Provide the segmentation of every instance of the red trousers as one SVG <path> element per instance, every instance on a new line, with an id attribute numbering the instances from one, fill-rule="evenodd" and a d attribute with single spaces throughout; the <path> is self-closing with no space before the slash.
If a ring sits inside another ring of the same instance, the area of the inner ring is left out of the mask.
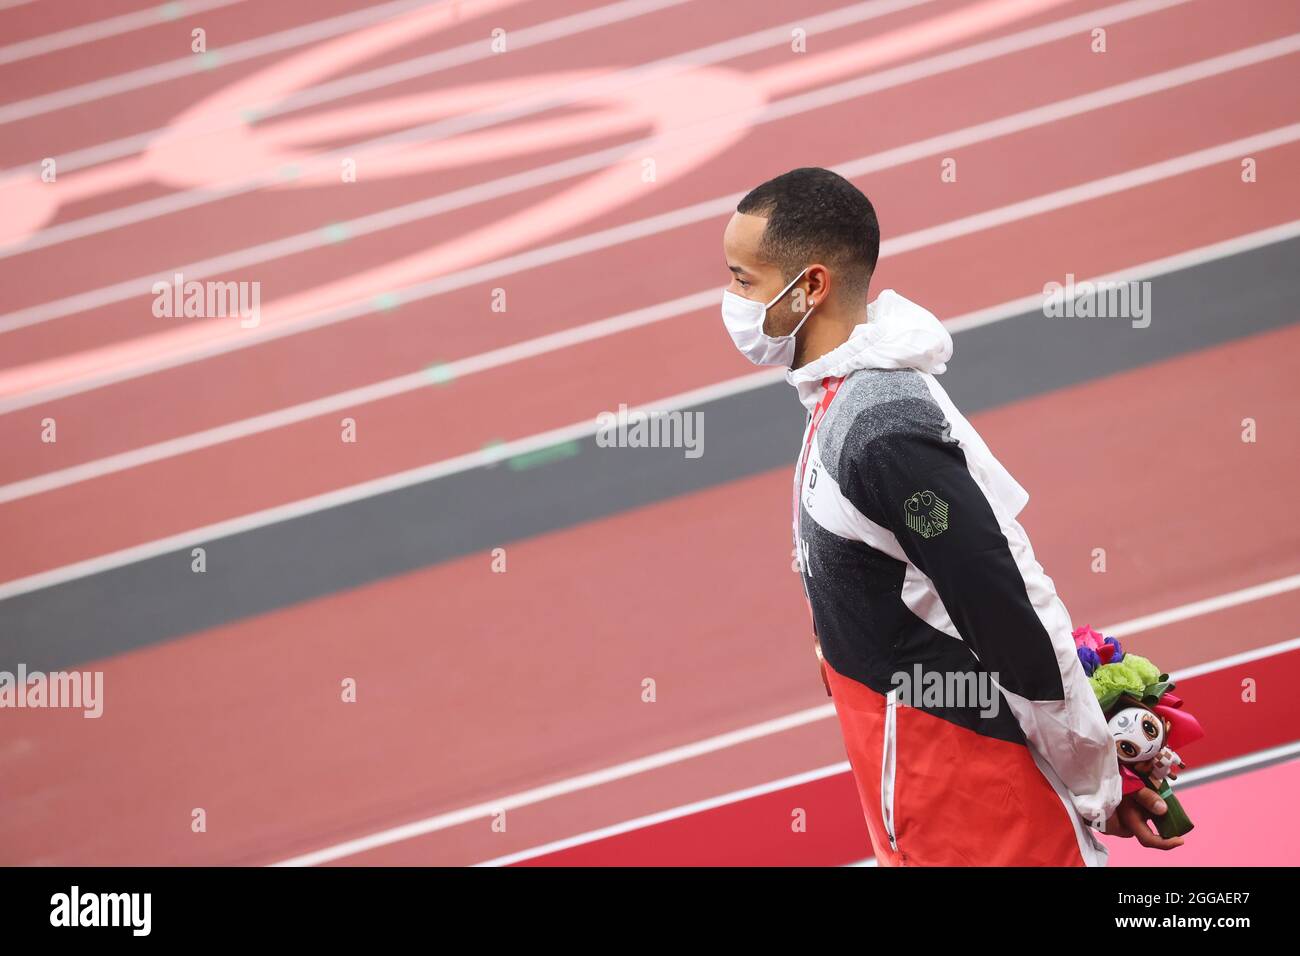
<path id="1" fill-rule="evenodd" d="M 1083 866 L 1105 860 L 1105 851 L 1065 802 L 1066 797 L 1040 769 L 1026 745 L 984 736 L 928 713 L 897 703 L 824 665 L 879 866 Z"/>

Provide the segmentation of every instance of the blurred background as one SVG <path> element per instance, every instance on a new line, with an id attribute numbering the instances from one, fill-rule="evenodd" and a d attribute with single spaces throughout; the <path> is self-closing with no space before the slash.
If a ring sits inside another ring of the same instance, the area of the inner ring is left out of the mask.
<path id="1" fill-rule="evenodd" d="M 876 204 L 884 242 L 872 294 L 892 287 L 949 323 L 956 345 L 943 385 L 1032 497 L 1021 519 L 1070 613 L 1172 671 L 1208 737 L 1187 750 L 1180 796 L 1198 829 L 1172 854 L 1111 840 L 1113 864 L 1293 864 L 1300 861 L 1300 823 L 1251 808 L 1300 786 L 1300 715 L 1291 702 L 1300 670 L 1300 509 L 1297 505 L 1300 203 L 1300 7 L 1290 0 L 870 0 L 595 0 L 62 2 L 1 0 L 0 46 L 0 679 L 11 695 L 0 713 L 0 864 L 844 864 L 870 862 L 871 849 L 832 707 L 820 684 L 789 535 L 790 480 L 805 415 L 779 371 L 754 371 L 721 326 L 722 229 L 744 192 L 793 166 L 827 166 L 852 179 Z M 1142 292 L 1139 314 L 1054 316 L 1046 290 L 1101 278 Z M 664 448 L 601 441 L 600 423 L 621 409 L 673 413 L 691 435 Z M 81 674 L 84 706 L 45 706 L 21 692 L 31 672 Z"/>

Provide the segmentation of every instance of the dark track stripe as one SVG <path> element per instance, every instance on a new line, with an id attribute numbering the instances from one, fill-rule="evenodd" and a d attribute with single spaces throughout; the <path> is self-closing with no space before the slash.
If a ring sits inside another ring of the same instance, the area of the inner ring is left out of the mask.
<path id="1" fill-rule="evenodd" d="M 188 549 L 0 601 L 0 669 L 49 670 L 77 665 L 423 567 L 768 470 L 791 465 L 805 417 L 788 386 L 780 384 L 704 404 L 704 455 L 688 460 L 680 449 L 602 449 L 590 438 L 516 468 L 504 464 L 455 475 L 208 543 L 206 574 L 192 573 Z M 1293 323 L 1300 282 L 1292 269 L 1300 254 L 1299 238 L 1152 279 L 1152 323 L 1136 330 L 1124 319 L 1047 319 L 1038 311 L 959 334 L 953 364 L 941 380 L 959 407 L 969 414 Z M 900 290 L 923 302 L 925 290 Z"/>

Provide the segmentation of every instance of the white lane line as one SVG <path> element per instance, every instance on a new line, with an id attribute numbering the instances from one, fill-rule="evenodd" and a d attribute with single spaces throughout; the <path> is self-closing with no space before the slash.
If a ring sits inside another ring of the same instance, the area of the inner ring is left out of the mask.
<path id="1" fill-rule="evenodd" d="M 738 803 L 761 796 L 851 771 L 848 760 L 809 771 L 792 775 L 760 785 L 756 785 L 633 819 L 625 822 L 597 829 L 529 849 L 475 864 L 480 867 L 499 867 L 545 855 L 699 813 L 723 806 Z"/>
<path id="2" fill-rule="evenodd" d="M 1189 84 L 1300 51 L 1300 33 L 1145 77 L 876 153 L 874 172 L 1026 130 Z M 196 279 L 336 244 L 336 234 L 322 229 L 313 229 L 207 259 L 191 262 L 0 315 L 0 334 L 147 294 L 159 275 L 182 273 Z M 429 218 L 445 212 L 496 199 L 563 178 L 608 167 L 626 159 L 627 146 L 587 154 L 576 160 L 542 166 L 526 178 L 506 177 L 473 187 L 472 194 L 464 190 L 400 205 L 338 224 L 354 239 Z M 754 121 L 756 126 L 865 94 L 855 82 L 773 103 Z M 648 145 L 653 137 L 632 144 L 632 148 Z"/>
<path id="3" fill-rule="evenodd" d="M 882 242 L 879 253 L 885 257 L 1132 189 L 1287 144 L 1300 138 L 1300 123 L 1293 124 L 955 220 Z M 397 290 L 393 294 L 393 303 L 402 305 L 637 240 L 725 215 L 733 209 L 741 194 L 733 194 L 509 256 Z M 373 299 L 283 322 L 266 324 L 250 338 L 226 338 L 186 351 L 53 386 L 17 394 L 0 401 L 0 415 L 191 363 L 211 356 L 224 354 L 374 313 L 377 307 Z M 877 157 L 871 157 L 832 168 L 850 180 L 871 171 Z"/>
<path id="4" fill-rule="evenodd" d="M 669 765 L 823 719 L 834 710 L 830 704 L 804 710 L 599 770 L 507 796 L 493 802 L 475 805 L 388 830 L 274 864 L 278 866 L 296 866 L 313 865 L 461 824 L 499 812 L 511 810 Z"/>
<path id="5" fill-rule="evenodd" d="M 682 297 L 438 365 L 437 377 L 429 370 L 410 373 L 208 429 L 23 479 L 0 486 L 0 504 L 6 503 L 203 449 L 424 388 L 461 379 L 715 306 L 719 296 L 717 289 L 707 289 Z M 1185 269 L 1300 236 L 1300 219 L 1292 222 L 1087 279 L 1092 282 L 1140 280 Z M 953 335 L 1041 308 L 1043 295 L 1034 294 L 968 313 L 944 322 Z"/>
<path id="6" fill-rule="evenodd" d="M 892 254 L 937 243 L 1124 191 L 1218 164 L 1238 160 L 1251 151 L 1262 151 L 1285 145 L 1300 139 L 1300 122 L 1269 131 L 1079 185 L 914 232 L 899 238 Z"/>
<path id="7" fill-rule="evenodd" d="M 834 704 L 824 704 L 693 743 L 552 783 L 381 831 L 272 864 L 276 866 L 310 866 L 339 859 L 488 817 L 493 814 L 533 804 L 653 770 L 834 716 Z M 1295 648 L 1295 641 L 1288 641 L 1258 649 L 1261 657 L 1285 653 Z M 1226 659 L 1200 665 L 1202 673 L 1229 666 Z M 836 767 L 849 768 L 846 762 L 817 770 L 812 773 L 833 773 Z M 1109 634 L 1127 625 L 1118 625 L 1113 628 L 1098 628 L 1102 633 Z M 1176 672 L 1170 676 L 1177 681 L 1183 674 Z"/>
<path id="8" fill-rule="evenodd" d="M 245 0 L 177 0 L 171 2 L 85 24 L 0 47 L 0 65 L 16 62 L 135 31 L 169 23 L 181 18 L 212 11 L 239 3 Z"/>
<path id="9" fill-rule="evenodd" d="M 1182 786 L 1197 784 L 1204 780 L 1233 775 L 1260 765 L 1276 763 L 1300 755 L 1300 740 L 1253 753 L 1229 759 L 1179 774 L 1178 781 Z"/>
<path id="10" fill-rule="evenodd" d="M 1133 619 L 1115 625 L 1094 629 L 1106 636 L 1127 637 L 1161 627 L 1170 622 L 1186 620 L 1276 596 L 1300 589 L 1300 574 L 1295 574 L 1169 609 L 1160 613 Z M 1187 680 L 1263 658 L 1279 656 L 1300 648 L 1300 639 L 1294 638 L 1215 659 L 1170 672 L 1170 678 L 1175 681 Z"/>
<path id="11" fill-rule="evenodd" d="M 842 762 L 725 794 L 583 833 L 571 837 L 474 864 L 478 867 L 500 867 L 548 855 L 582 845 L 700 813 L 723 806 L 737 804 L 766 794 L 796 787 L 828 777 L 851 772 L 849 761 Z M 1206 779 L 1238 773 L 1263 764 L 1268 764 L 1300 754 L 1300 741 L 1221 761 L 1179 774 L 1179 785 L 1186 787 Z M 848 864 L 848 866 L 868 866 L 876 864 L 873 858 Z"/>
<path id="12" fill-rule="evenodd" d="M 1175 680 L 1183 680 L 1201 676 L 1205 674 L 1300 649 L 1300 637 L 1285 642 L 1249 650 L 1210 662 L 1183 668 L 1170 675 Z M 1227 603 L 1218 604 L 1219 599 L 1197 602 L 1197 614 L 1207 614 L 1225 608 L 1284 593 L 1282 589 L 1274 589 L 1281 582 L 1275 581 L 1267 584 L 1249 588 L 1224 596 L 1232 600 Z M 1296 576 L 1279 580 L 1282 582 L 1295 582 Z M 1163 625 L 1150 625 L 1152 629 Z M 1178 620 L 1186 619 L 1180 616 Z"/>
<path id="13" fill-rule="evenodd" d="M 259 122 L 286 115 L 316 105 L 338 101 L 351 96 L 463 66 L 496 56 L 484 42 L 476 40 L 458 46 L 304 88 L 273 104 L 250 103 L 245 106 L 257 116 Z M 690 0 L 626 0 L 510 32 L 511 47 L 516 51 L 587 32 L 682 4 Z M 787 24 L 619 71 L 614 76 L 655 68 L 687 58 L 705 57 L 693 64 L 704 65 L 789 42 L 791 25 Z M 59 171 L 72 171 L 139 152 L 170 128 L 160 128 L 83 148 L 59 156 Z M 799 21 L 809 33 L 848 26 L 934 0 L 868 0 Z M 198 132 L 205 134 L 237 127 L 243 120 L 215 121 Z M 764 39 L 761 47 L 752 46 L 755 39 Z M 38 158 L 18 166 L 37 165 Z M 0 176 L 13 172 L 13 168 L 3 171 Z"/>
<path id="14" fill-rule="evenodd" d="M 210 56 L 191 53 L 177 59 L 12 103 L 0 107 L 0 125 L 6 124 L 182 78 L 340 35 L 422 6 L 425 0 L 390 0 L 390 2 L 354 11 L 324 20 L 315 20 L 306 24 L 209 51 Z"/>
<path id="15" fill-rule="evenodd" d="M 1221 609 L 1287 592 L 1300 586 L 1300 574 L 1244 589 L 1133 620 L 1117 626 L 1106 633 L 1118 638 L 1133 633 L 1150 630 L 1190 618 L 1212 613 Z"/>
<path id="16" fill-rule="evenodd" d="M 989 41 L 779 101 L 759 111 L 742 115 L 746 126 L 782 118 L 792 113 L 934 76 L 1070 37 L 1098 24 L 1111 25 L 1190 2 L 1186 0 L 1134 0 Z M 753 40 L 754 35 L 592 80 L 583 80 L 500 109 L 480 109 L 318 153 L 296 163 L 303 173 L 325 168 L 343 158 L 367 156 L 412 143 L 428 143 L 581 102 L 616 89 L 630 87 L 671 69 L 679 72 L 718 56 L 715 49 Z M 0 258 L 7 258 L 217 202 L 283 182 L 280 167 L 265 169 L 242 181 L 190 189 L 48 227 L 22 241 L 0 249 Z M 627 150 L 663 140 L 663 133 L 541 168 L 550 176 L 505 177 L 497 183 L 532 182 L 527 188 L 609 165 L 612 158 L 626 158 Z M 706 134 L 720 125 L 726 133 L 725 116 L 679 126 L 673 132 L 700 128 Z M 930 0 L 891 0 L 887 12 Z M 472 193 L 485 187 L 476 186 L 462 192 Z"/>

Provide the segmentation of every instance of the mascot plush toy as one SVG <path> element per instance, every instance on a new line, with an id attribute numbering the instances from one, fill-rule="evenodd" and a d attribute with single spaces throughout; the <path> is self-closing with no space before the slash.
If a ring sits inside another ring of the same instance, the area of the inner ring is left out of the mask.
<path id="1" fill-rule="evenodd" d="M 1175 747 L 1181 748 L 1205 735 L 1197 719 L 1182 709 L 1182 700 L 1171 693 L 1175 684 L 1146 658 L 1123 651 L 1118 641 L 1084 626 L 1073 631 L 1078 656 L 1107 720 L 1115 744 L 1125 795 L 1147 786 L 1156 791 L 1167 806 L 1166 814 L 1155 818 L 1159 834 L 1166 839 L 1184 835 L 1194 827 L 1173 792 L 1169 781 L 1177 779 L 1177 771 L 1185 766 Z"/>

